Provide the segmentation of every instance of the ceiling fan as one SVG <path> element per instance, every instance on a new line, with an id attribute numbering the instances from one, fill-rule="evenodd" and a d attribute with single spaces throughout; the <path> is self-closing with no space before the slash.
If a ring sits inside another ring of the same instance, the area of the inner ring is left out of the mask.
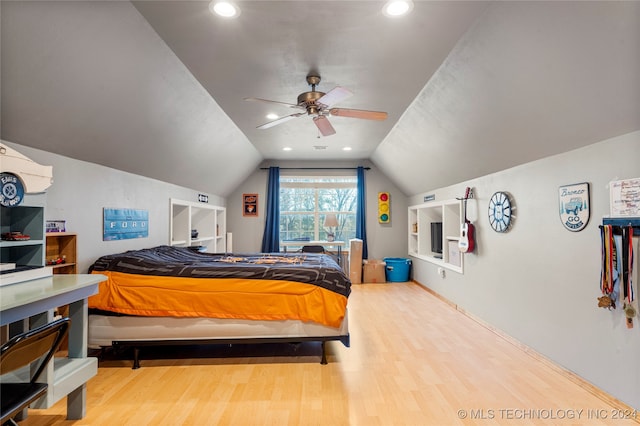
<path id="1" fill-rule="evenodd" d="M 244 99 L 248 101 L 256 101 L 279 104 L 292 108 L 304 110 L 299 112 L 279 118 L 275 120 L 261 125 L 256 128 L 261 129 L 266 129 L 280 124 L 295 118 L 305 115 L 313 116 L 313 120 L 319 131 L 322 136 L 329 136 L 337 133 L 327 118 L 329 116 L 335 116 L 373 120 L 385 120 L 388 114 L 385 112 L 353 109 L 341 108 L 333 108 L 332 106 L 344 100 L 353 95 L 353 93 L 344 87 L 338 86 L 326 93 L 316 91 L 316 87 L 319 83 L 322 77 L 315 75 L 310 75 L 305 78 L 311 87 L 311 91 L 305 92 L 300 94 L 297 99 L 297 104 L 293 104 L 251 97 Z"/>

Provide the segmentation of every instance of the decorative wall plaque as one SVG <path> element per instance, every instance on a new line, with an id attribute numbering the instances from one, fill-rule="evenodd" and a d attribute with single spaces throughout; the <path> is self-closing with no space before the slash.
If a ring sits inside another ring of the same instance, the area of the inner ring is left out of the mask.
<path id="1" fill-rule="evenodd" d="M 559 213 L 562 224 L 569 230 L 575 232 L 580 231 L 586 227 L 590 217 L 590 207 L 589 184 L 585 182 L 576 184 L 561 186 L 559 189 Z"/>

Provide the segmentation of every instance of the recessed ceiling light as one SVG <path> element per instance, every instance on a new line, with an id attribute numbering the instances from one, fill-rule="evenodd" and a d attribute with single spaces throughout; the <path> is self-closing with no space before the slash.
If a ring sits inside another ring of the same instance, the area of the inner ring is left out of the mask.
<path id="1" fill-rule="evenodd" d="M 285 147 L 284 146 L 283 151 L 290 151 L 293 149 L 290 147 Z"/>
<path id="2" fill-rule="evenodd" d="M 352 148 L 348 146 L 344 146 L 346 147 L 343 147 L 343 151 L 351 151 L 352 149 Z"/>
<path id="3" fill-rule="evenodd" d="M 389 17 L 396 17 L 404 15 L 410 12 L 413 8 L 413 2 L 410 0 L 391 0 L 386 3 L 383 9 L 383 14 Z"/>
<path id="4" fill-rule="evenodd" d="M 230 2 L 217 0 L 212 0 L 209 5 L 209 8 L 211 12 L 222 17 L 229 18 L 233 18 L 239 16 L 240 10 L 237 6 Z"/>
<path id="5" fill-rule="evenodd" d="M 272 120 L 274 120 L 280 117 L 276 114 L 274 113 L 270 113 L 266 115 L 266 118 Z"/>

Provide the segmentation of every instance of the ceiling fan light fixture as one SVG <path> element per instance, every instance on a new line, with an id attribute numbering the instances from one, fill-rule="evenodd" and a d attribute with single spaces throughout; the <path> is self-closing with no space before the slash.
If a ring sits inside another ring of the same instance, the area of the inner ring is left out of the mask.
<path id="1" fill-rule="evenodd" d="M 240 15 L 240 9 L 234 4 L 228 1 L 212 0 L 209 5 L 209 8 L 211 12 L 219 16 L 226 18 L 234 18 Z"/>
<path id="2" fill-rule="evenodd" d="M 383 8 L 383 15 L 390 17 L 396 17 L 405 15 L 410 12 L 413 8 L 413 1 L 409 0 L 389 0 Z"/>
<path id="3" fill-rule="evenodd" d="M 316 91 L 316 86 L 320 81 L 320 77 L 316 75 L 308 75 L 306 79 L 308 83 L 312 86 L 312 90 L 300 94 L 297 98 L 297 103 L 294 104 L 253 97 L 245 97 L 244 101 L 256 101 L 287 106 L 288 107 L 304 111 L 280 117 L 277 115 L 268 115 L 267 117 L 270 121 L 264 124 L 257 126 L 257 129 L 267 129 L 304 115 L 313 117 L 313 121 L 317 128 L 318 132 L 317 137 L 335 135 L 336 131 L 328 119 L 328 117 L 333 115 L 342 117 L 355 118 L 370 120 L 386 120 L 388 113 L 380 111 L 361 110 L 346 108 L 332 108 L 332 105 L 342 101 L 353 95 L 352 91 L 338 85 L 326 93 Z"/>

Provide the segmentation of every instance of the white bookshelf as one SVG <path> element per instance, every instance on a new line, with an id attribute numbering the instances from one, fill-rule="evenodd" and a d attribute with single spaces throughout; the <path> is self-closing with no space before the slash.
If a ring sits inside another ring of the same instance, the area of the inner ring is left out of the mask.
<path id="1" fill-rule="evenodd" d="M 408 251 L 410 256 L 430 262 L 437 265 L 459 273 L 464 273 L 464 255 L 457 250 L 458 242 L 460 235 L 460 230 L 462 211 L 461 201 L 456 199 L 452 200 L 434 201 L 408 207 L 408 224 L 409 228 Z M 431 236 L 431 223 L 442 223 L 442 253 L 436 253 L 432 251 Z"/>
<path id="2" fill-rule="evenodd" d="M 222 253 L 226 251 L 226 207 L 210 205 L 205 203 L 180 200 L 171 198 L 170 201 L 170 245 L 187 247 L 192 246 L 201 246 L 205 247 L 206 252 L 215 253 Z M 192 239 L 192 230 L 196 230 L 198 235 Z"/>

